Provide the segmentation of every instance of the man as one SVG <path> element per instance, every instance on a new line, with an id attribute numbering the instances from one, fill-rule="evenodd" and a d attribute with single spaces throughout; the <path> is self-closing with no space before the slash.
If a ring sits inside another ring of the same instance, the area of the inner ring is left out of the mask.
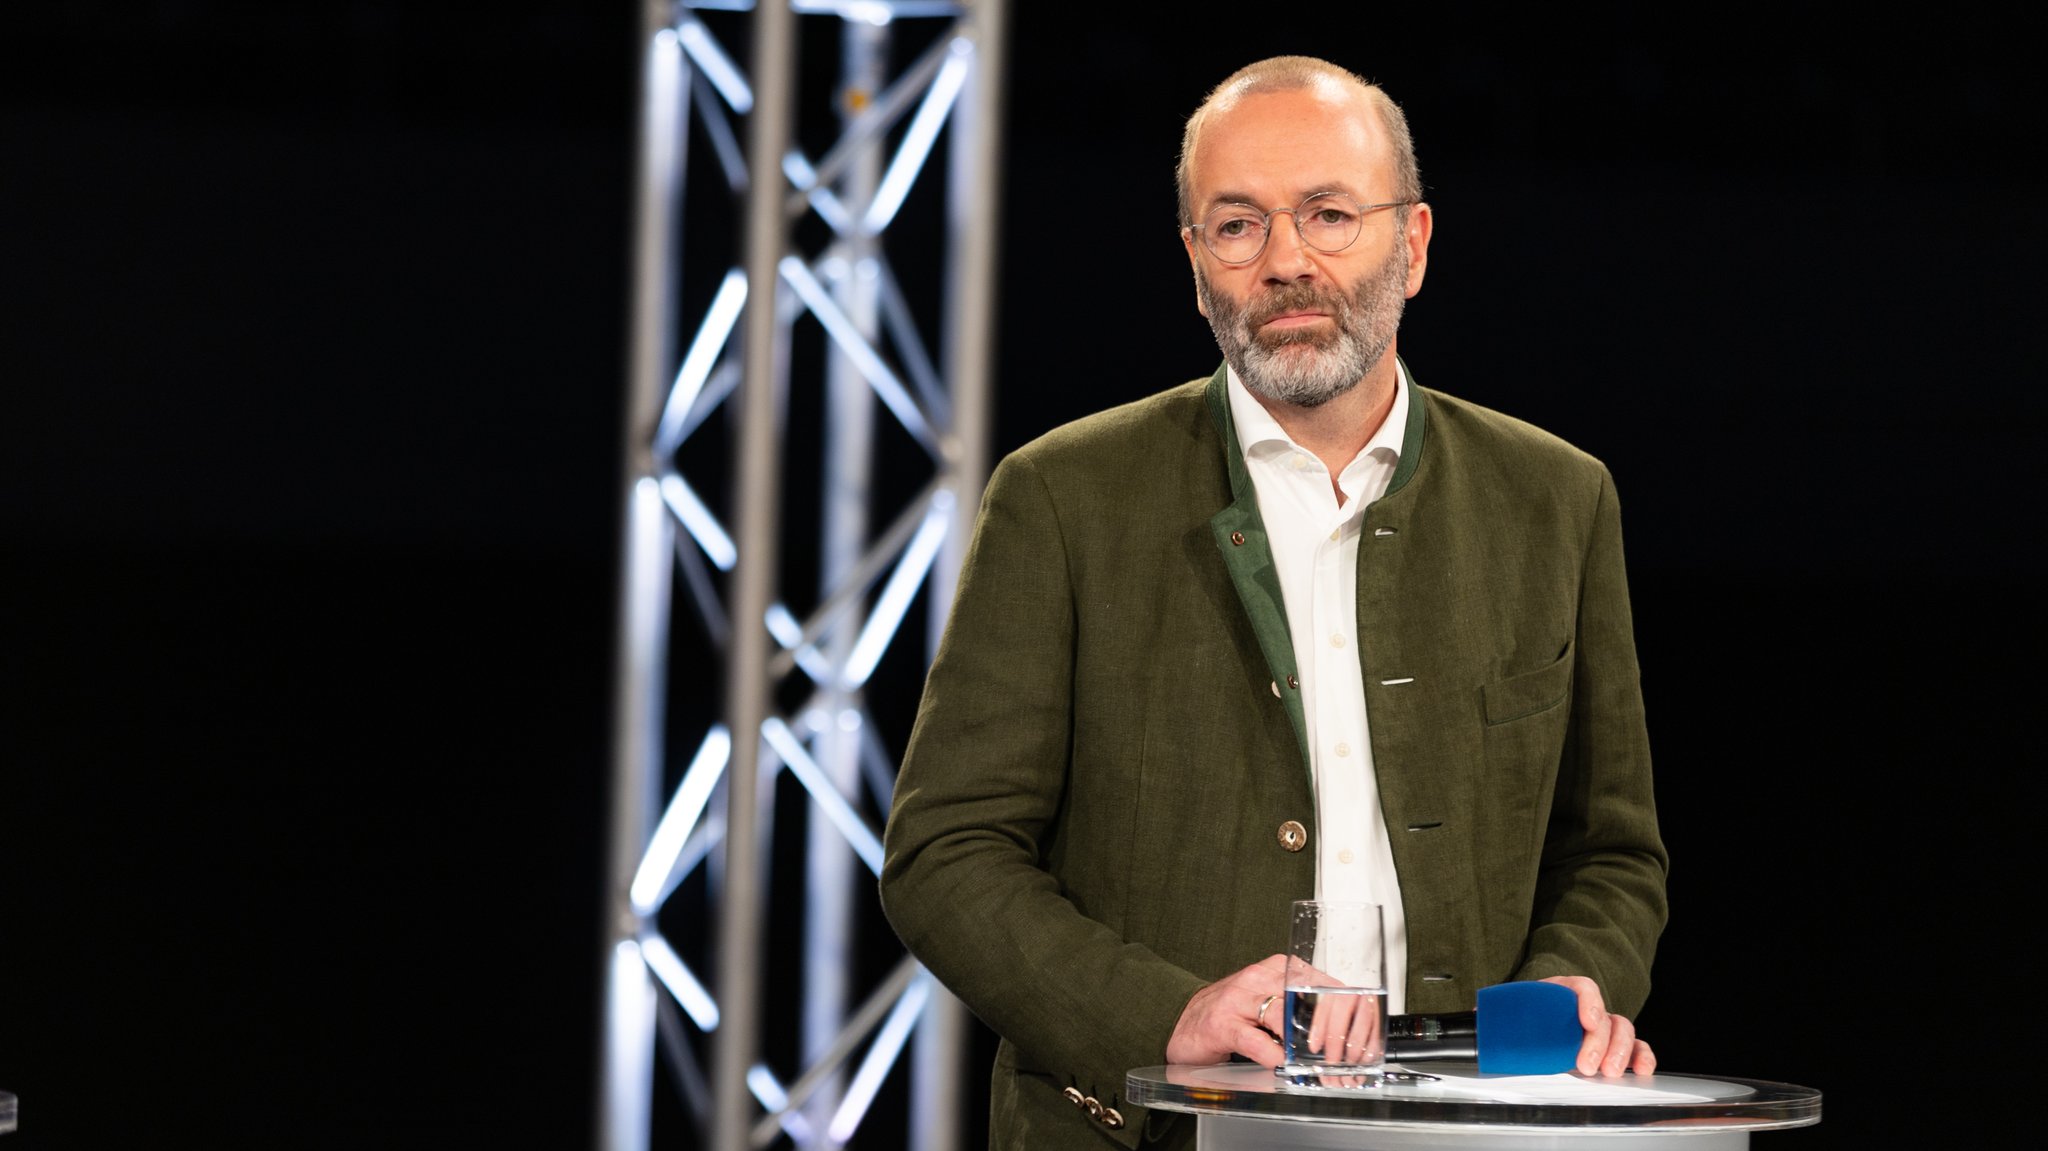
<path id="1" fill-rule="evenodd" d="M 1253 64 L 1220 84 L 1187 123 L 1179 172 L 1184 248 L 1226 365 L 1212 376 L 1059 428 L 1006 458 L 993 475 L 898 784 L 881 887 L 887 914 L 910 950 L 1001 1036 L 992 1087 L 992 1143 L 1007 1148 L 1085 1147 L 1153 1138 L 1191 1146 L 1192 1126 L 1120 1102 L 1125 1072 L 1157 1063 L 1279 1062 L 1274 1031 L 1289 901 L 1364 897 L 1387 906 L 1392 1012 L 1469 1010 L 1481 986 L 1548 978 L 1575 990 L 1585 1031 L 1579 1070 L 1611 1076 L 1656 1065 L 1632 1027 L 1665 918 L 1665 853 L 1657 830 L 1614 488 L 1602 464 L 1532 426 L 1417 386 L 1394 351 L 1402 302 L 1421 288 L 1432 227 L 1401 111 L 1373 85 L 1320 60 L 1286 56 Z"/>

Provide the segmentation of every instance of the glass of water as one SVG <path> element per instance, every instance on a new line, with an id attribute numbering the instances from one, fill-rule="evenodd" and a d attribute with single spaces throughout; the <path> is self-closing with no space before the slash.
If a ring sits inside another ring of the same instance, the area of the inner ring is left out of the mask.
<path id="1" fill-rule="evenodd" d="M 1387 993 L 1383 908 L 1377 903 L 1308 900 L 1293 902 L 1284 984 L 1283 1061 L 1275 1073 L 1301 1086 L 1363 1086 L 1378 1083 L 1384 1066 Z"/>

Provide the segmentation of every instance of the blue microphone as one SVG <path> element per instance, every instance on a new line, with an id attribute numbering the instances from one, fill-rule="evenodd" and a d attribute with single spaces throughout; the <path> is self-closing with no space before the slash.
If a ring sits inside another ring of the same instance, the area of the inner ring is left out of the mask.
<path id="1" fill-rule="evenodd" d="M 1397 1062 L 1438 1059 L 1477 1059 L 1481 1074 L 1552 1074 L 1574 1070 L 1585 1033 L 1579 1022 L 1577 994 L 1560 984 L 1520 980 L 1479 989 L 1476 1011 L 1428 1015 L 1389 1015 L 1385 1059 Z"/>

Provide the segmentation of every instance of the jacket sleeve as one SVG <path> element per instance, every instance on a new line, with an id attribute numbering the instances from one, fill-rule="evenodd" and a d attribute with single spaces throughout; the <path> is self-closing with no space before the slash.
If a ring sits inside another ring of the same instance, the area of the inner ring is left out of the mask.
<path id="1" fill-rule="evenodd" d="M 991 476 L 942 642 L 932 665 L 887 821 L 881 895 L 887 917 L 907 948 L 988 1025 L 1011 1043 L 1020 1069 L 1107 1099 L 1120 1094 L 1129 1068 L 1165 1063 L 1164 1047 L 1185 1003 L 1205 981 L 1083 914 L 1057 877 L 1070 787 L 1077 615 L 1074 583 L 1061 511 L 1029 458 L 1012 455 Z M 1129 1113 L 1120 1138 L 1134 1142 L 1144 1124 Z"/>
<path id="2" fill-rule="evenodd" d="M 1622 549 L 1620 514 L 1611 475 L 1601 466 L 1598 498 L 1584 560 L 1569 721 L 1546 831 L 1525 961 L 1515 978 L 1532 979 L 1571 974 L 1595 979 L 1610 1010 L 1634 1017 L 1649 994 L 1651 961 L 1667 917 L 1665 881 L 1669 862 L 1658 830 L 1648 743 Z"/>

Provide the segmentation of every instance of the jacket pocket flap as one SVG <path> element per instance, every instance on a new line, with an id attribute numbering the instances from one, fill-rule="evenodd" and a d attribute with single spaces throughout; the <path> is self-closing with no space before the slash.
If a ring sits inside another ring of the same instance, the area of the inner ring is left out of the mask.
<path id="1" fill-rule="evenodd" d="M 1483 700 L 1486 723 L 1490 726 L 1510 722 L 1554 708 L 1569 697 L 1574 664 L 1572 646 L 1568 643 L 1561 656 L 1550 665 L 1484 685 Z"/>

